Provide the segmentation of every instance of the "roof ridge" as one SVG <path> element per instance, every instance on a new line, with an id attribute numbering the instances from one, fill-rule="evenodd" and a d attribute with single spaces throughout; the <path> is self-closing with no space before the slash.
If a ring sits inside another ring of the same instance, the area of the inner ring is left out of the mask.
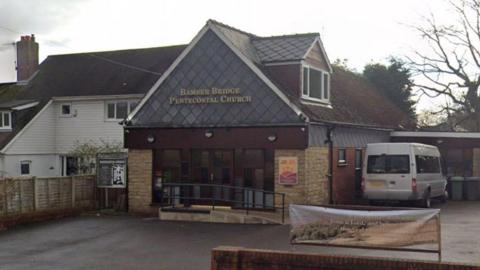
<path id="1" fill-rule="evenodd" d="M 210 19 L 206 22 L 208 23 L 212 23 L 229 29 L 235 31 L 239 32 L 248 36 L 251 38 L 257 38 L 258 36 L 256 35 L 242 30 L 229 25 L 223 23 L 215 20 L 214 19 Z"/>
<path id="2" fill-rule="evenodd" d="M 112 50 L 100 51 L 80 52 L 76 53 L 56 54 L 50 55 L 47 57 L 60 57 L 65 56 L 84 55 L 99 54 L 117 52 L 139 51 L 143 50 L 158 49 L 163 49 L 179 47 L 186 47 L 189 45 L 187 44 L 177 44 L 179 45 L 174 45 L 155 47 L 136 48 L 124 49 Z"/>
<path id="3" fill-rule="evenodd" d="M 317 32 L 310 32 L 308 33 L 300 33 L 284 35 L 280 35 L 263 37 L 256 36 L 252 38 L 255 42 L 255 40 L 274 39 L 279 38 L 296 37 L 313 36 L 318 36 L 319 38 L 320 34 Z"/>

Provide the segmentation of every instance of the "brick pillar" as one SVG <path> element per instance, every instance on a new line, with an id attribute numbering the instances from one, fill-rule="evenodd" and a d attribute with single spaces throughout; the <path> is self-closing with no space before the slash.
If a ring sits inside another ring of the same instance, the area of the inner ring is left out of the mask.
<path id="1" fill-rule="evenodd" d="M 312 147 L 305 150 L 275 150 L 275 192 L 286 193 L 286 206 L 291 203 L 300 204 L 324 204 L 328 203 L 328 180 L 327 176 L 328 172 L 328 148 L 320 147 Z M 298 184 L 294 185 L 281 185 L 278 183 L 279 171 L 279 157 L 297 157 L 298 163 Z M 278 199 L 276 202 L 278 207 L 280 202 Z"/>
<path id="2" fill-rule="evenodd" d="M 285 201 L 285 205 L 287 206 L 292 203 L 301 204 L 306 204 L 305 183 L 305 150 L 275 150 L 275 174 L 274 172 L 275 180 L 275 192 L 286 193 Z M 279 157 L 297 157 L 298 163 L 298 184 L 294 185 L 281 185 L 278 183 L 279 173 Z M 277 206 L 280 206 L 281 202 L 279 198 L 276 201 Z"/>
<path id="3" fill-rule="evenodd" d="M 328 157 L 328 148 L 324 147 L 312 147 L 305 150 L 305 166 L 306 182 L 305 186 L 306 194 L 306 202 L 309 204 L 327 204 L 329 200 L 328 187 L 328 179 L 327 175 L 329 166 L 328 165 L 329 160 Z"/>
<path id="4" fill-rule="evenodd" d="M 142 214 L 154 214 L 158 209 L 151 207 L 152 199 L 152 159 L 153 161 L 152 150 L 143 150 L 129 149 L 128 158 L 128 185 L 129 211 L 132 212 Z"/>

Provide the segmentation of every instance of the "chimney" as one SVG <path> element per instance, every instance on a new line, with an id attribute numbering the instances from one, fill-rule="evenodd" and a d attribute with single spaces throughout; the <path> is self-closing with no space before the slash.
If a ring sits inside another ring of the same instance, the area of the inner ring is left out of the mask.
<path id="1" fill-rule="evenodd" d="M 37 42 L 35 42 L 35 37 L 33 33 L 29 36 L 21 36 L 21 40 L 16 42 L 17 54 L 17 63 L 16 67 L 17 73 L 17 81 L 23 81 L 27 80 L 37 71 L 39 64 L 39 46 Z"/>

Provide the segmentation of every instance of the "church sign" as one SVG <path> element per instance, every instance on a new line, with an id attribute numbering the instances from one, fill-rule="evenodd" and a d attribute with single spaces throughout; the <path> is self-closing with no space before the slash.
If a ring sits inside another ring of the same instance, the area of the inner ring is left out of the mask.
<path id="1" fill-rule="evenodd" d="M 217 88 L 214 87 L 210 88 L 186 89 L 184 88 L 180 89 L 178 96 L 171 96 L 169 99 L 169 103 L 172 105 L 178 105 L 201 104 L 217 104 L 240 103 L 249 103 L 253 100 L 251 96 L 243 95 L 240 88 Z"/>

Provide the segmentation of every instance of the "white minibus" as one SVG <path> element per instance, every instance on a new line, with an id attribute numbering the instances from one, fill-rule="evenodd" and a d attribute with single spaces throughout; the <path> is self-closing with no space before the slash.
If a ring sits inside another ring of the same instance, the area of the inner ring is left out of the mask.
<path id="1" fill-rule="evenodd" d="M 437 147 L 429 145 L 416 143 L 373 143 L 367 145 L 363 167 L 362 180 L 362 185 L 363 197 L 371 202 L 380 201 L 414 201 L 419 203 L 423 207 L 430 208 L 432 198 L 439 198 L 445 201 L 447 197 L 446 190 L 446 180 L 442 173 L 440 158 L 440 153 Z"/>

